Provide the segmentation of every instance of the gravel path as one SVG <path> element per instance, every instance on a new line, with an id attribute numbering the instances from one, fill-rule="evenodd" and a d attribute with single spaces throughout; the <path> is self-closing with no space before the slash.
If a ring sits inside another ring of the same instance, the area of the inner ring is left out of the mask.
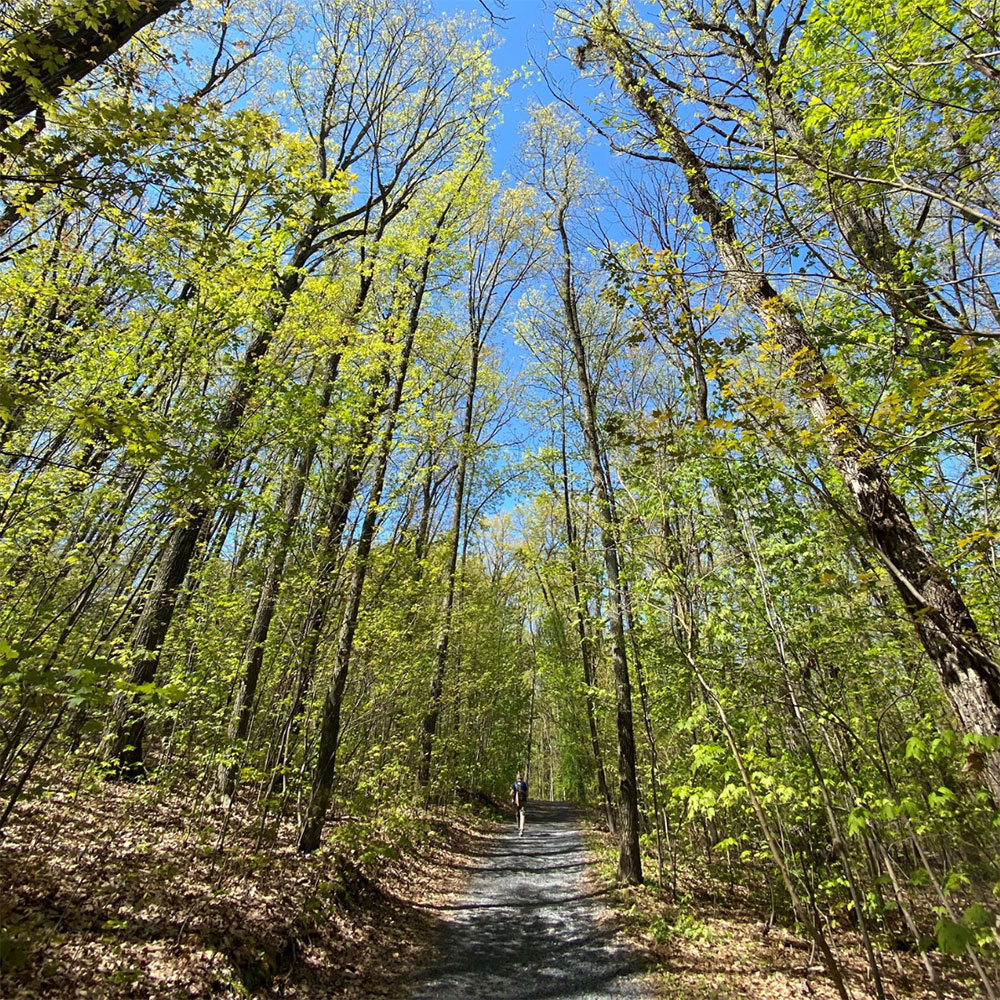
<path id="1" fill-rule="evenodd" d="M 615 941 L 611 932 L 600 920 L 603 910 L 599 894 L 585 884 L 586 855 L 580 833 L 567 804 L 531 801 L 524 836 L 518 839 L 514 826 L 497 838 L 459 902 L 440 907 L 447 920 L 441 942 L 442 958 L 418 985 L 412 1000 L 459 1000 L 465 998 L 516 1000 L 598 1000 L 617 997 L 638 1000 L 651 996 L 643 984 L 641 960 Z"/>

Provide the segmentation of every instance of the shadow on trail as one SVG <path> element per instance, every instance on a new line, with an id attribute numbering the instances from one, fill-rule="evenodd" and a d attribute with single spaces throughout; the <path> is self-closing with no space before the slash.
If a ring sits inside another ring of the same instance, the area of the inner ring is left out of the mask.
<path id="1" fill-rule="evenodd" d="M 517 907 L 539 908 L 565 904 L 600 897 L 607 895 L 606 890 L 593 890 L 595 891 L 570 896 L 554 898 L 542 898 L 519 901 L 493 902 L 472 902 L 460 904 L 427 904 L 425 908 L 443 911 L 461 911 L 494 908 Z"/>
<path id="2" fill-rule="evenodd" d="M 616 944 L 608 927 L 600 921 L 604 891 L 591 889 L 583 880 L 587 857 L 570 807 L 561 803 L 531 802 L 524 836 L 519 838 L 513 826 L 495 841 L 461 901 L 430 907 L 448 915 L 440 942 L 442 958 L 417 987 L 412 1000 L 504 997 L 517 1000 L 595 1000 L 599 998 L 641 998 L 647 995 L 641 982 L 642 958 Z"/>

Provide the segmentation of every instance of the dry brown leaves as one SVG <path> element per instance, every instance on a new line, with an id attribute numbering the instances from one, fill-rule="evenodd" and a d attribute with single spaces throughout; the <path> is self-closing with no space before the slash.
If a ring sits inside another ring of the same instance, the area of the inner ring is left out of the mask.
<path id="1" fill-rule="evenodd" d="M 608 890 L 617 928 L 648 954 L 656 969 L 652 982 L 657 994 L 675 1000 L 838 1000 L 839 995 L 810 943 L 778 925 L 767 926 L 767 913 L 758 912 L 740 886 L 711 885 L 681 874 L 677 894 L 684 904 L 670 904 L 668 892 L 651 885 L 634 888 L 613 888 L 606 872 L 599 877 Z M 934 954 L 942 992 L 935 993 L 920 957 L 912 952 L 882 951 L 878 954 L 886 995 L 899 1000 L 973 1000 L 981 996 L 982 986 L 962 975 L 954 964 Z M 843 930 L 830 941 L 843 970 L 852 997 L 875 997 L 860 938 Z M 606 853 L 602 848 L 597 859 L 599 869 Z M 647 878 L 656 871 L 651 864 Z M 606 833 L 598 837 L 609 843 Z"/>
<path id="2" fill-rule="evenodd" d="M 439 918 L 425 904 L 440 901 L 464 883 L 481 824 L 452 817 L 431 819 L 427 836 L 397 859 L 358 863 L 352 852 L 327 848 L 307 857 L 294 849 L 295 823 L 269 820 L 261 839 L 259 820 L 240 807 L 229 812 L 205 802 L 192 813 L 189 798 L 159 794 L 154 787 L 95 784 L 78 793 L 62 776 L 51 774 L 46 795 L 20 805 L 5 830 L 0 855 L 3 901 L 4 955 L 0 994 L 8 1000 L 49 997 L 170 1000 L 193 997 L 279 996 L 292 998 L 395 997 L 405 992 L 407 975 L 430 962 Z M 222 851 L 218 850 L 221 830 L 227 831 Z"/>

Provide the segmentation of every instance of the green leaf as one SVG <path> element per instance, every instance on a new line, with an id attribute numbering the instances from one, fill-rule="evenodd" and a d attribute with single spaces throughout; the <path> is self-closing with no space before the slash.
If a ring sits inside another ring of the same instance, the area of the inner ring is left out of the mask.
<path id="1" fill-rule="evenodd" d="M 972 930 L 960 923 L 955 922 L 945 917 L 941 917 L 935 926 L 935 930 L 938 946 L 942 952 L 952 955 L 961 955 L 974 940 L 974 934 Z"/>
<path id="2" fill-rule="evenodd" d="M 995 921 L 993 916 L 981 903 L 973 903 L 963 912 L 962 922 L 968 926 L 975 928 L 985 928 L 992 927 Z"/>

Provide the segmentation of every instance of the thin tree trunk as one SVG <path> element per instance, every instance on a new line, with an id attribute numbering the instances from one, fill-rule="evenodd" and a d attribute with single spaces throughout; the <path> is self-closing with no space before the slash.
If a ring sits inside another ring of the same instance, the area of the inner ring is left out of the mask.
<path id="1" fill-rule="evenodd" d="M 271 784 L 272 793 L 288 765 L 316 667 L 316 656 L 337 588 L 343 534 L 361 481 L 381 410 L 380 402 L 388 388 L 386 381 L 373 391 L 357 437 L 342 465 L 335 496 L 330 499 L 325 519 L 325 532 L 309 606 L 301 630 L 296 659 L 298 664 L 292 701 L 279 737 L 273 741 L 265 769 L 272 771 Z"/>
<path id="2" fill-rule="evenodd" d="M 594 668 L 592 639 L 588 632 L 586 604 L 581 590 L 577 546 L 578 537 L 572 514 L 566 441 L 565 402 L 561 408 L 561 455 L 564 515 L 566 523 L 567 546 L 574 603 L 574 617 L 580 644 L 585 687 L 585 702 L 592 747 L 597 773 L 599 792 L 605 808 L 609 829 L 614 833 L 617 829 L 617 819 L 606 775 L 600 743 L 594 692 L 596 681 L 596 673 Z"/>
<path id="3" fill-rule="evenodd" d="M 329 408 L 338 374 L 341 356 L 337 349 L 329 356 L 323 378 L 323 387 L 316 417 L 317 433 L 312 436 L 293 467 L 285 494 L 282 523 L 262 584 L 249 637 L 243 655 L 245 667 L 234 705 L 227 733 L 230 744 L 237 748 L 247 737 L 265 648 L 275 610 L 291 538 L 299 517 L 304 489 L 317 452 L 318 434 Z M 233 760 L 220 763 L 217 778 L 220 795 L 228 798 L 234 794 L 240 762 Z M 364 305 L 372 284 L 372 266 L 369 262 L 362 276 L 361 284 L 351 312 L 352 321 L 356 321 Z M 335 535 L 335 548 L 339 546 L 347 511 L 353 498 L 353 488 L 348 499 L 336 508 L 344 513 L 331 527 L 331 535 Z"/>
<path id="4" fill-rule="evenodd" d="M 429 237 L 422 264 L 420 279 L 414 294 L 399 362 L 394 390 L 386 412 L 386 421 L 378 447 L 372 485 L 359 540 L 338 638 L 333 675 L 324 699 L 318 754 L 313 774 L 312 791 L 306 818 L 298 839 L 298 849 L 305 854 L 318 849 L 331 797 L 340 729 L 341 707 L 353 650 L 353 644 L 371 549 L 379 512 L 386 473 L 393 443 L 395 425 L 399 412 L 435 245 L 451 207 L 450 203 L 443 211 Z"/>
<path id="5" fill-rule="evenodd" d="M 639 844 L 638 803 L 632 705 L 624 626 L 624 611 L 620 580 L 619 560 L 610 485 L 607 476 L 598 436 L 595 394 L 590 379 L 582 330 L 577 313 L 569 242 L 565 226 L 565 205 L 557 208 L 557 222 L 562 248 L 562 272 L 560 292 L 575 361 L 583 409 L 582 425 L 597 502 L 601 543 L 603 551 L 608 593 L 608 612 L 611 629 L 612 655 L 616 689 L 617 727 L 619 750 L 619 860 L 617 876 L 620 882 L 636 885 L 642 882 L 641 858 Z"/>
<path id="6" fill-rule="evenodd" d="M 246 739 L 249 730 L 252 706 L 255 699 L 258 680 L 264 657 L 264 651 L 275 609 L 291 538 L 298 519 L 306 480 L 315 456 L 315 439 L 302 451 L 290 472 L 289 481 L 283 490 L 282 523 L 271 553 L 258 597 L 254 617 L 243 655 L 243 671 L 233 706 L 227 733 L 231 754 L 239 754 L 239 744 Z M 233 796 L 240 764 L 238 758 L 219 763 L 217 778 L 218 790 L 222 796 L 229 798 Z"/>
<path id="7" fill-rule="evenodd" d="M 415 332 L 415 327 L 408 331 L 396 379 L 396 385 L 379 445 L 372 485 L 359 539 L 338 637 L 333 675 L 324 699 L 318 756 L 313 774 L 312 791 L 305 822 L 298 840 L 298 849 L 303 852 L 311 852 L 318 848 L 332 792 L 336 753 L 339 741 L 341 707 L 353 650 L 353 644 L 368 566 L 368 561 L 378 519 L 387 468 L 393 441 L 393 436 Z"/>
<path id="8" fill-rule="evenodd" d="M 663 855 L 659 819 L 658 762 L 658 753 L 651 712 L 651 703 L 641 658 L 630 588 L 626 579 L 623 583 L 623 594 L 629 638 L 631 643 L 645 731 L 650 752 L 650 767 L 653 825 L 656 837 L 658 886 L 663 888 Z"/>
<path id="9" fill-rule="evenodd" d="M 448 537 L 448 563 L 446 571 L 445 594 L 442 600 L 440 628 L 436 644 L 434 665 L 429 690 L 429 707 L 423 718 L 421 737 L 421 755 L 418 778 L 421 787 L 427 790 L 430 780 L 433 743 L 441 707 L 444 677 L 450 640 L 463 516 L 469 453 L 475 442 L 472 432 L 480 355 L 482 344 L 482 330 L 475 328 L 470 332 L 471 356 L 468 387 L 466 395 L 452 507 L 452 521 Z"/>

